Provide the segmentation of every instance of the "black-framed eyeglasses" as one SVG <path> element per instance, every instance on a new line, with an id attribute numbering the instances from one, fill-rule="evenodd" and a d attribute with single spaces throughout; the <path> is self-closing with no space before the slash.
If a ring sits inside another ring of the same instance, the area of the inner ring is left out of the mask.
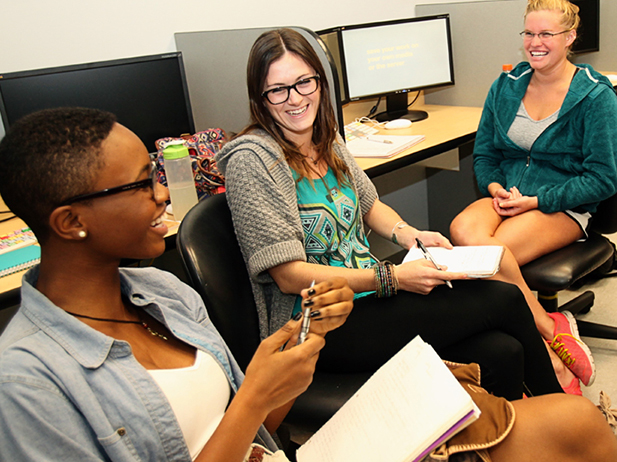
<path id="1" fill-rule="evenodd" d="M 135 189 L 151 188 L 154 196 L 156 190 L 157 176 L 156 178 L 157 168 L 155 161 L 151 161 L 151 170 L 148 176 L 148 178 L 116 187 L 109 188 L 95 192 L 78 195 L 63 201 L 59 206 L 69 205 L 73 203 L 108 196 Z"/>
<path id="2" fill-rule="evenodd" d="M 263 92 L 261 96 L 266 98 L 271 104 L 276 105 L 285 103 L 289 98 L 291 89 L 295 90 L 300 95 L 307 96 L 313 93 L 318 89 L 320 77 L 321 76 L 317 75 L 300 80 L 293 85 L 277 87 Z"/>
<path id="3" fill-rule="evenodd" d="M 559 32 L 555 33 L 549 32 L 542 32 L 535 34 L 529 31 L 524 31 L 520 32 L 521 37 L 526 41 L 531 41 L 536 36 L 538 36 L 540 40 L 544 42 L 552 40 L 554 36 L 570 32 L 573 29 L 568 29 L 570 30 L 566 30 Z"/>

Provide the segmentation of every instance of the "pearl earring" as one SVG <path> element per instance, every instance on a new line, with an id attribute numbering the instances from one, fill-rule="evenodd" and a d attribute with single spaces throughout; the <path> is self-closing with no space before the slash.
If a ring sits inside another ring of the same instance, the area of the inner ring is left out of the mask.
<path id="1" fill-rule="evenodd" d="M 78 233 L 78 237 L 83 239 L 86 238 L 87 234 L 88 233 L 84 230 L 80 230 Z"/>

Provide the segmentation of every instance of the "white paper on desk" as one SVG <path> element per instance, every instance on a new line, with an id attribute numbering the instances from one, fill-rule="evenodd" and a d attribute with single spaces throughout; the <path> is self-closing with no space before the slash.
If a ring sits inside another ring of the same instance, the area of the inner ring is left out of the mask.
<path id="1" fill-rule="evenodd" d="M 391 157 L 419 143 L 425 139 L 425 135 L 369 135 L 366 137 L 355 138 L 347 143 L 347 148 L 354 157 L 363 157 L 386 158 Z M 385 143 L 382 141 L 391 141 L 391 143 Z"/>
<path id="2" fill-rule="evenodd" d="M 297 462 L 354 462 L 363 461 L 400 462 L 420 460 L 446 434 L 450 437 L 476 419 L 480 413 L 470 397 L 450 372 L 433 349 L 418 336 L 376 372 L 367 382 L 334 416 L 297 451 Z"/>
<path id="3" fill-rule="evenodd" d="M 456 246 L 452 249 L 448 249 L 441 247 L 430 247 L 427 249 L 437 264 L 447 266 L 447 271 L 452 272 L 461 272 L 466 274 L 471 277 L 490 277 L 496 274 L 499 270 L 504 251 L 503 246 Z M 423 259 L 424 257 L 420 249 L 413 247 L 408 252 L 403 261 L 404 262 Z"/>

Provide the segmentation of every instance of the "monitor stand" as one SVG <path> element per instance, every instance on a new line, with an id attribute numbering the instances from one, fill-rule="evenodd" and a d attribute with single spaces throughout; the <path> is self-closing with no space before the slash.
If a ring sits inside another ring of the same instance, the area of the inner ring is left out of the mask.
<path id="1" fill-rule="evenodd" d="M 408 110 L 408 93 L 398 93 L 387 96 L 386 101 L 386 111 L 376 115 L 375 119 L 380 122 L 385 122 L 396 119 L 408 119 L 414 122 L 428 118 L 428 114 L 426 111 L 418 110 Z"/>

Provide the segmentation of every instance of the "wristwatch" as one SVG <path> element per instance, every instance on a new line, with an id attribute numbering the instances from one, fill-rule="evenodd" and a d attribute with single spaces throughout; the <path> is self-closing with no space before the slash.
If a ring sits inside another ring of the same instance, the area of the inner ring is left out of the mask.
<path id="1" fill-rule="evenodd" d="M 396 234 L 396 230 L 399 229 L 409 226 L 405 221 L 399 221 L 399 222 L 395 224 L 392 230 L 391 234 L 391 238 L 392 242 L 398 245 L 400 245 L 397 239 Z"/>

